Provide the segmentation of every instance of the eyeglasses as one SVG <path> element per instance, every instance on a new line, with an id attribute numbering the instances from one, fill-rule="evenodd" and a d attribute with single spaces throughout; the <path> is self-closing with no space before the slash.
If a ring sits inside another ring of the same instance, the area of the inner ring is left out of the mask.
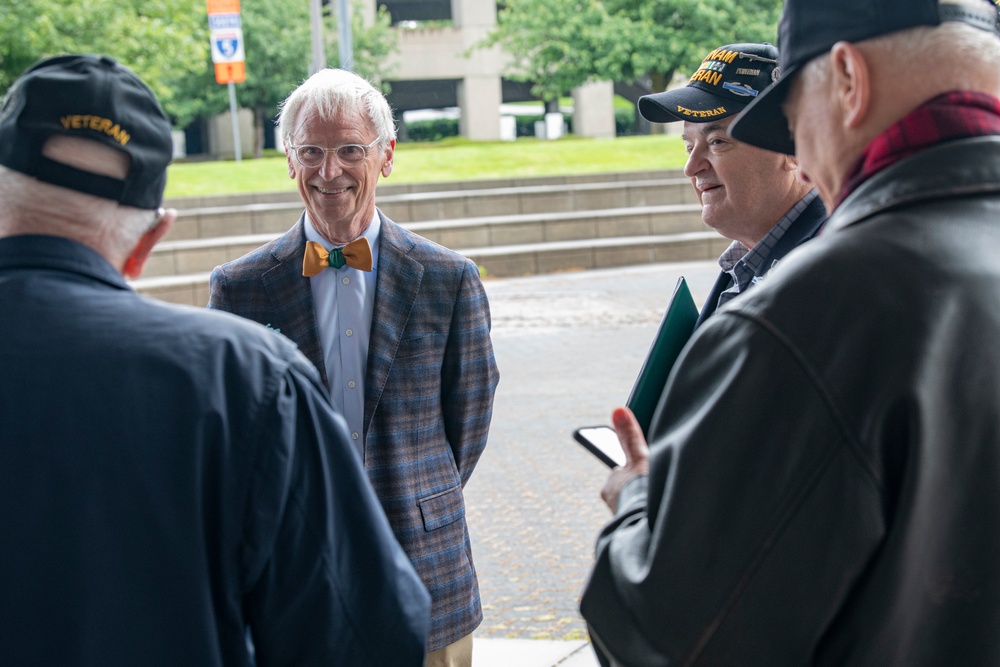
<path id="1" fill-rule="evenodd" d="M 367 156 L 368 151 L 381 141 L 380 136 L 369 144 L 365 145 L 355 144 L 348 144 L 335 148 L 328 149 L 313 145 L 289 145 L 288 148 L 294 151 L 295 158 L 305 167 L 317 167 L 323 164 L 329 151 L 334 153 L 342 166 L 355 166 L 361 163 Z"/>

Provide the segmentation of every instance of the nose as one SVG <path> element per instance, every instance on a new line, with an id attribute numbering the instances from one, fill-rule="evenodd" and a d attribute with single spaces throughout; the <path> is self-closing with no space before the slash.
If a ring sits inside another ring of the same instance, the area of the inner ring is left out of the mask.
<path id="1" fill-rule="evenodd" d="M 342 173 L 343 169 L 339 159 L 335 151 L 327 151 L 324 155 L 323 163 L 317 169 L 320 176 L 325 180 L 329 181 L 334 179 Z"/>
<path id="2" fill-rule="evenodd" d="M 696 143 L 692 148 L 685 163 L 683 172 L 688 178 L 692 178 L 709 167 L 709 163 L 705 158 L 705 151 Z"/>

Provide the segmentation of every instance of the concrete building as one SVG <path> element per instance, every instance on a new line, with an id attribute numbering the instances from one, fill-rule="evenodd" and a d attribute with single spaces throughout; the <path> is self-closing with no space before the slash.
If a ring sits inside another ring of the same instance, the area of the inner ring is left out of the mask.
<path id="1" fill-rule="evenodd" d="M 426 108 L 460 107 L 461 112 L 460 131 L 463 136 L 475 140 L 496 140 L 500 138 L 500 103 L 530 100 L 529 85 L 504 80 L 501 75 L 510 57 L 497 47 L 473 50 L 466 58 L 466 53 L 495 27 L 497 19 L 497 3 L 487 0 L 382 0 L 399 31 L 399 48 L 389 100 L 398 112 Z M 578 136 L 597 137 L 615 137 L 612 82 L 597 82 L 574 90 L 574 131 Z M 368 14 L 365 20 L 374 20 L 377 0 L 367 0 L 365 7 Z"/>
<path id="2" fill-rule="evenodd" d="M 393 58 L 389 101 L 401 123 L 403 112 L 420 109 L 441 109 L 455 107 L 460 108 L 460 135 L 473 140 L 493 141 L 501 138 L 501 103 L 533 100 L 529 84 L 506 80 L 501 76 L 510 57 L 499 48 L 470 50 L 496 26 L 497 6 L 494 0 L 365 0 L 361 8 L 366 22 L 373 23 L 378 5 L 386 5 L 398 34 L 398 51 Z M 613 138 L 615 134 L 613 102 L 614 88 L 612 82 L 594 82 L 571 91 L 574 104 L 573 125 L 574 135 L 597 138 Z M 213 118 L 203 127 L 199 150 L 216 157 L 233 156 L 233 138 L 229 113 Z M 243 155 L 253 155 L 253 128 L 250 114 L 240 111 L 240 141 Z M 274 147 L 273 137 L 268 136 L 264 147 Z M 200 152 L 192 149 L 190 132 L 188 153 Z"/>

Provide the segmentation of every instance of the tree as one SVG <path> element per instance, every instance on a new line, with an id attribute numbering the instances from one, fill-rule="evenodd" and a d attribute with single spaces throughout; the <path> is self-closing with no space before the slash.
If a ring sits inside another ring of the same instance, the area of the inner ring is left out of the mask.
<path id="1" fill-rule="evenodd" d="M 556 100 L 574 88 L 595 78 L 598 68 L 597 58 L 601 55 L 600 45 L 614 40 L 614 35 L 631 27 L 626 23 L 609 16 L 601 0 L 506 0 L 498 13 L 497 27 L 473 48 L 488 48 L 498 45 L 513 56 L 505 74 L 512 80 L 532 83 L 532 93 L 545 101 Z"/>
<path id="2" fill-rule="evenodd" d="M 254 118 L 254 157 L 262 156 L 266 130 L 272 127 L 280 102 L 308 76 L 311 59 L 311 41 L 309 0 L 242 0 L 241 17 L 246 63 L 246 82 L 234 84 L 238 106 L 252 110 Z M 396 34 L 390 27 L 390 15 L 381 7 L 372 26 L 365 26 L 359 8 L 355 6 L 352 16 L 352 39 L 354 47 L 354 71 L 379 85 L 390 75 L 387 69 L 388 56 L 396 49 Z M 174 110 L 181 125 L 187 125 L 196 118 L 212 116 L 227 111 L 229 107 L 227 87 L 216 83 L 210 57 L 206 56 L 204 70 L 180 82 L 187 102 L 176 105 Z M 329 67 L 339 66 L 336 17 L 328 14 L 324 19 L 325 52 Z M 207 25 L 207 15 L 202 7 L 203 25 Z"/>
<path id="3" fill-rule="evenodd" d="M 175 78 L 201 69 L 209 45 L 199 32 L 200 25 L 192 12 L 190 0 L 89 0 L 85 8 L 72 8 L 63 0 L 0 0 L 0 25 L 4 26 L 0 49 L 0 93 L 4 92 L 24 70 L 42 58 L 73 52 L 101 53 L 112 56 L 135 71 L 152 89 L 166 109 L 175 101 L 175 91 L 172 84 Z"/>
<path id="4" fill-rule="evenodd" d="M 602 80 L 637 84 L 638 93 L 629 96 L 634 103 L 640 94 L 664 90 L 677 71 L 693 71 L 711 49 L 727 43 L 773 41 L 782 0 L 714 0 L 710 3 L 699 0 L 503 0 L 496 26 L 477 47 L 501 46 L 513 58 L 505 74 L 512 80 L 533 82 L 533 93 L 544 99 L 558 97 L 589 81 Z"/>
<path id="5" fill-rule="evenodd" d="M 5 29 L 0 45 L 0 94 L 29 66 L 44 57 L 73 51 L 108 54 L 133 69 L 153 90 L 176 127 L 185 127 L 194 120 L 229 111 L 228 88 L 216 82 L 211 59 L 206 5 L 203 0 L 88 0 L 87 6 L 70 8 L 64 0 L 0 0 L 0 23 Z M 237 104 L 254 112 L 256 157 L 262 154 L 265 130 L 276 114 L 279 102 L 307 76 L 311 55 L 309 0 L 245 0 L 240 4 L 247 72 L 246 83 L 236 84 Z M 372 26 L 363 25 L 362 13 L 355 8 L 352 14 L 355 71 L 379 85 L 391 75 L 387 69 L 388 56 L 396 49 L 396 36 L 387 11 L 380 9 Z M 325 20 L 326 52 L 331 66 L 338 66 L 336 18 L 328 15 Z"/>

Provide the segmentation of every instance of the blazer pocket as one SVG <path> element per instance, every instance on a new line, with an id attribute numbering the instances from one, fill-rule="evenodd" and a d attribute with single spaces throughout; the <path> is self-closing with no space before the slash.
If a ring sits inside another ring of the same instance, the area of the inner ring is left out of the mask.
<path id="1" fill-rule="evenodd" d="M 461 486 L 457 485 L 449 489 L 420 499 L 418 503 L 421 513 L 425 531 L 432 531 L 460 520 L 464 514 L 464 504 Z"/>
<path id="2" fill-rule="evenodd" d="M 435 359 L 441 356 L 441 351 L 447 339 L 447 334 L 441 333 L 429 333 L 422 336 L 400 340 L 395 356 L 395 360 L 414 357 L 425 355 Z"/>

